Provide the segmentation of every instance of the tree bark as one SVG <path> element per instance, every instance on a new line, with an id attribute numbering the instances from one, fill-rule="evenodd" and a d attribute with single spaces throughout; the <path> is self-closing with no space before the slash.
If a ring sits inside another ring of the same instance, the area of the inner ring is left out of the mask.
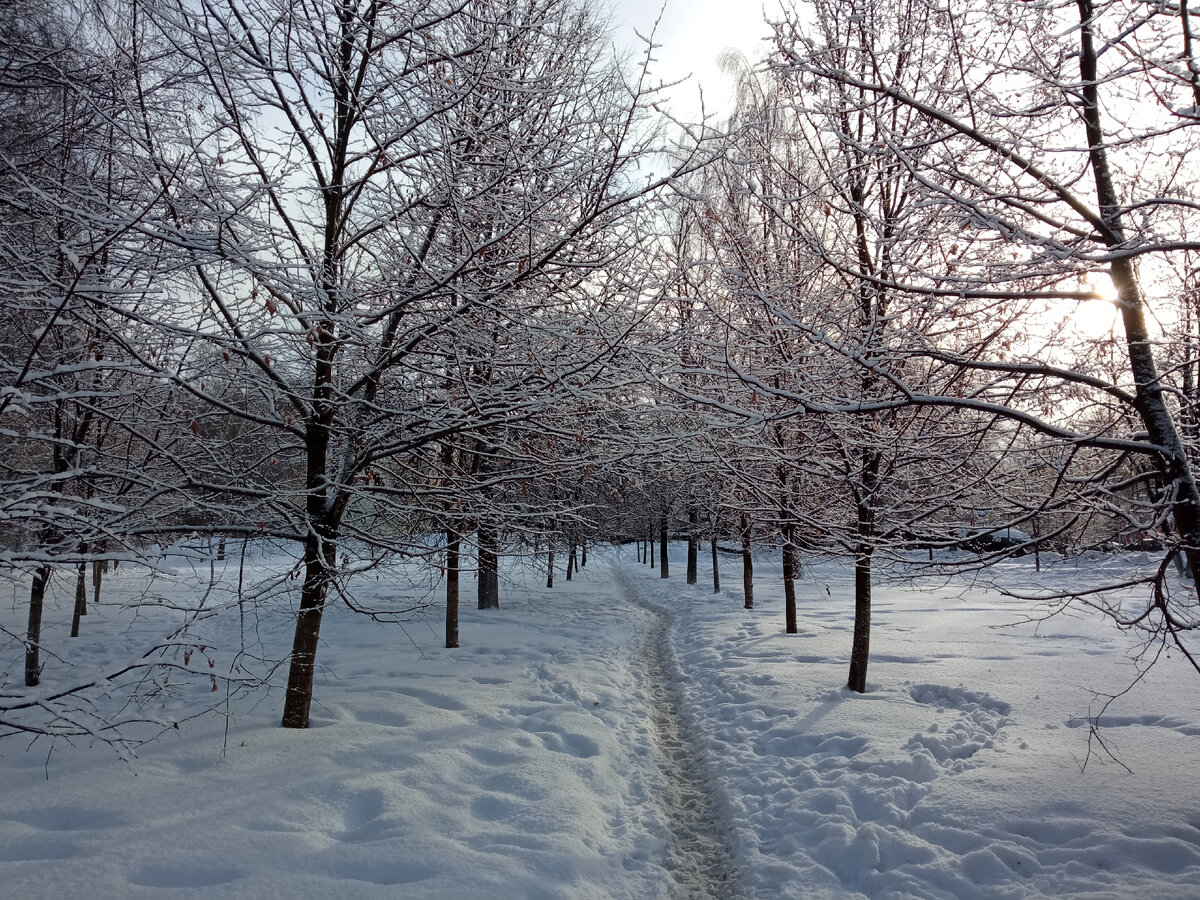
<path id="1" fill-rule="evenodd" d="M 789 522 L 784 525 L 782 540 L 782 560 L 785 597 L 785 630 L 787 634 L 798 634 L 795 582 L 797 571 L 797 562 L 794 541 L 794 524 Z"/>
<path id="2" fill-rule="evenodd" d="M 315 662 L 324 607 L 331 578 L 334 553 L 332 545 L 327 546 L 321 536 L 314 532 L 305 539 L 304 562 L 305 576 L 301 591 L 301 600 L 294 637 L 282 723 L 284 728 L 307 728 L 312 697 Z"/>
<path id="3" fill-rule="evenodd" d="M 852 691 L 865 694 L 867 672 L 870 650 L 871 590 L 871 576 L 872 548 L 861 545 L 855 563 L 855 612 L 849 675 L 847 686 Z"/>
<path id="4" fill-rule="evenodd" d="M 668 519 L 665 511 L 660 515 L 659 524 L 659 550 L 660 578 L 665 579 L 669 578 L 668 541 Z"/>
<path id="5" fill-rule="evenodd" d="M 85 560 L 78 562 L 75 597 L 70 637 L 78 637 L 80 630 L 80 621 L 82 616 L 86 615 L 87 579 L 87 564 Z M 82 553 L 86 553 L 86 544 L 80 548 Z"/>
<path id="6" fill-rule="evenodd" d="M 461 534 L 458 523 L 451 523 L 446 530 L 446 611 L 445 648 L 450 649 L 459 648 L 459 587 Z"/>
<path id="7" fill-rule="evenodd" d="M 743 572 L 744 604 L 744 609 L 753 609 L 754 600 L 753 595 L 753 567 L 751 545 L 751 525 L 747 516 L 743 515 L 741 531 Z"/>
<path id="8" fill-rule="evenodd" d="M 713 593 L 720 593 L 720 581 L 718 557 L 718 538 L 714 532 L 710 539 L 712 563 L 713 581 Z"/>
<path id="9" fill-rule="evenodd" d="M 871 581 L 875 528 L 875 512 L 874 503 L 882 457 L 880 453 L 872 449 L 865 449 L 862 455 L 862 479 L 859 486 L 856 506 L 858 543 L 855 554 L 855 610 L 848 685 L 849 689 L 858 693 L 865 693 L 870 649 L 872 592 Z"/>
<path id="10" fill-rule="evenodd" d="M 496 536 L 493 527 L 489 524 L 481 522 L 478 531 L 478 609 L 499 609 L 498 590 L 498 560 Z"/>
<path id="11" fill-rule="evenodd" d="M 698 580 L 698 549 L 699 537 L 697 533 L 697 512 L 693 507 L 689 511 L 689 528 L 687 554 L 686 584 L 696 584 Z"/>
<path id="12" fill-rule="evenodd" d="M 31 587 L 27 630 L 25 664 L 25 685 L 30 687 L 39 685 L 41 668 L 40 659 L 40 636 L 46 588 L 51 575 L 51 567 L 43 564 L 35 572 Z"/>
<path id="13" fill-rule="evenodd" d="M 103 574 L 107 572 L 108 568 L 108 564 L 107 560 L 95 559 L 92 564 L 92 578 L 93 592 L 92 601 L 93 605 L 98 604 L 100 600 Z"/>

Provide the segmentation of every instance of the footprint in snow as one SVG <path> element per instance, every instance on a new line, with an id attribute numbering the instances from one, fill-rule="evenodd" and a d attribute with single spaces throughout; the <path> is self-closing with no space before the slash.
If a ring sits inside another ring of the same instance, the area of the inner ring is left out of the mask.
<path id="1" fill-rule="evenodd" d="M 1136 716 L 1127 716 L 1107 715 L 1096 717 L 1088 717 L 1072 718 L 1065 723 L 1067 727 L 1074 728 L 1093 726 L 1099 729 L 1126 727 L 1156 727 L 1171 730 L 1186 736 L 1200 736 L 1200 725 L 1182 720 L 1153 714 Z"/>
<path id="2" fill-rule="evenodd" d="M 131 873 L 128 880 L 132 885 L 160 889 L 181 889 L 211 887 L 229 883 L 240 877 L 241 873 L 233 867 L 214 863 L 210 864 L 181 860 L 170 863 L 159 863 L 142 865 Z"/>
<path id="3" fill-rule="evenodd" d="M 995 699 L 986 693 L 971 691 L 964 688 L 932 684 L 910 685 L 909 692 L 913 700 L 921 704 L 935 707 L 938 711 L 953 711 L 958 714 L 947 724 L 934 722 L 926 732 L 915 734 L 906 745 L 906 749 L 924 750 L 936 760 L 942 767 L 957 771 L 972 757 L 981 750 L 994 748 L 1000 731 L 1010 723 L 1011 704 Z"/>
<path id="4" fill-rule="evenodd" d="M 405 728 L 410 722 L 409 717 L 399 711 L 383 708 L 378 709 L 359 709 L 355 715 L 358 721 L 368 724 L 391 728 Z"/>
<path id="5" fill-rule="evenodd" d="M 409 884 L 430 879 L 438 874 L 438 870 L 429 865 L 410 861 L 377 857 L 371 857 L 366 859 L 340 860 L 332 866 L 332 875 L 339 879 L 360 881 L 385 886 Z"/>
<path id="6" fill-rule="evenodd" d="M 535 732 L 548 750 L 562 753 L 582 759 L 595 757 L 600 754 L 600 747 L 598 742 L 587 736 L 567 731 L 557 732 L 543 732 Z"/>
<path id="7" fill-rule="evenodd" d="M 22 862 L 59 860 L 73 858 L 79 854 L 79 847 L 75 842 L 41 836 L 35 836 L 16 840 L 5 840 L 0 843 L 0 862 Z"/>
<path id="8" fill-rule="evenodd" d="M 449 711 L 463 711 L 469 708 L 457 699 L 436 692 L 418 688 L 406 687 L 397 689 L 397 693 L 403 694 L 431 707 Z"/>
<path id="9" fill-rule="evenodd" d="M 61 806 L 27 810 L 11 814 L 11 819 L 32 828 L 47 831 L 82 831 L 108 829 L 128 824 L 128 820 L 119 814 L 105 810 L 98 810 L 74 806 Z"/>

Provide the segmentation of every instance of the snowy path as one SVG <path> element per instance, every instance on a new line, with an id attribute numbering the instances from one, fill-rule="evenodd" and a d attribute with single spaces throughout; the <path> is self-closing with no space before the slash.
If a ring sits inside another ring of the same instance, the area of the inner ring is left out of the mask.
<path id="1" fill-rule="evenodd" d="M 226 563 L 224 601 L 192 625 L 189 639 L 203 659 L 198 677 L 146 685 L 141 711 L 181 723 L 122 766 L 101 742 L 0 740 L 0 881 L 9 895 L 79 900 L 191 900 L 352 897 L 356 900 L 666 900 L 695 897 L 840 900 L 1146 897 L 1194 900 L 1200 877 L 1200 781 L 1185 776 L 1200 769 L 1200 696 L 1183 660 L 1166 658 L 1140 676 L 1129 637 L 1083 613 L 1013 628 L 1028 610 L 1022 601 L 955 580 L 877 585 L 870 691 L 858 696 L 843 690 L 852 621 L 853 567 L 832 562 L 811 565 L 800 588 L 801 633 L 784 634 L 778 556 L 759 559 L 756 610 L 744 610 L 740 596 L 664 580 L 612 549 L 587 570 L 550 591 L 541 568 L 509 561 L 499 610 L 461 609 L 463 647 L 444 649 L 439 607 L 399 631 L 335 606 L 322 626 L 322 666 L 311 729 L 299 733 L 278 727 L 280 687 L 231 700 L 229 716 L 187 717 L 214 697 L 208 672 L 225 672 L 244 649 L 236 592 L 240 561 Z M 152 578 L 124 569 L 110 577 L 113 600 L 94 607 L 81 637 L 68 639 L 74 594 L 67 578 L 55 583 L 46 625 L 57 654 L 39 689 L 47 693 L 173 635 L 208 581 L 208 571 L 182 562 Z M 295 560 L 272 550 L 250 554 L 247 583 L 284 585 L 246 609 L 263 658 L 286 656 L 295 619 L 285 575 Z M 1089 559 L 1037 574 L 1022 560 L 1007 565 L 1006 584 L 1084 584 L 1130 571 L 1138 558 Z M 357 601 L 382 604 L 429 588 L 399 571 L 366 574 L 352 584 Z M 1080 770 L 1098 697 L 1123 691 L 1135 675 L 1139 683 L 1107 709 L 1100 723 L 1106 743 L 1132 772 L 1100 756 Z M 23 644 L 0 642 L 0 681 L 17 691 L 23 674 Z M 0 602 L 0 629 L 21 634 L 24 593 Z M 90 700 L 108 711 L 124 701 L 117 691 Z"/>
<path id="2" fill-rule="evenodd" d="M 733 898 L 742 896 L 728 838 L 730 826 L 726 818 L 720 814 L 709 766 L 681 720 L 678 684 L 679 674 L 669 646 L 670 612 L 640 596 L 617 564 L 612 571 L 627 601 L 651 613 L 653 617 L 640 652 L 645 679 L 644 689 L 665 783 L 661 800 L 664 815 L 671 829 L 670 854 L 675 893 L 681 897 Z"/>

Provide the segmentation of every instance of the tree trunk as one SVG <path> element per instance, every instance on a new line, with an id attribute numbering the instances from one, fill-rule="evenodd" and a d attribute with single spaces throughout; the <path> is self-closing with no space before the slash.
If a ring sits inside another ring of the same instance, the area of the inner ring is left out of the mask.
<path id="1" fill-rule="evenodd" d="M 567 581 L 571 581 L 575 570 L 577 566 L 577 541 L 572 537 L 569 541 L 569 549 L 568 560 L 565 577 Z"/>
<path id="2" fill-rule="evenodd" d="M 78 637 L 80 629 L 80 621 L 82 616 L 86 615 L 87 579 L 87 561 L 81 560 L 78 564 L 74 606 L 70 636 Z M 80 551 L 86 553 L 86 545 Z"/>
<path id="3" fill-rule="evenodd" d="M 548 550 L 547 567 L 547 588 L 553 588 L 554 584 L 554 569 L 555 555 L 552 541 Z"/>
<path id="4" fill-rule="evenodd" d="M 107 560 L 95 559 L 92 564 L 92 576 L 93 594 L 92 601 L 94 605 L 100 603 L 101 590 L 103 574 L 107 572 L 108 568 L 108 564 Z"/>
<path id="5" fill-rule="evenodd" d="M 40 641 L 46 589 L 52 574 L 52 568 L 48 565 L 41 565 L 35 572 L 31 586 L 27 630 L 25 670 L 25 686 L 39 685 L 41 668 L 40 657 Z M 77 450 L 68 449 L 68 440 L 77 448 L 82 444 L 87 429 L 82 423 L 69 438 L 64 428 L 64 400 L 59 400 L 54 407 L 54 434 L 56 439 L 53 446 L 53 468 L 56 475 L 64 475 L 78 456 Z M 54 532 L 49 527 L 39 531 L 39 546 L 46 547 L 53 543 Z M 52 487 L 56 494 L 60 488 Z"/>
<path id="6" fill-rule="evenodd" d="M 478 609 L 499 609 L 498 592 L 498 561 L 496 535 L 491 525 L 480 522 L 478 533 Z"/>
<path id="7" fill-rule="evenodd" d="M 859 693 L 865 693 L 867 672 L 870 649 L 871 591 L 872 548 L 868 545 L 860 545 L 855 564 L 855 612 L 848 685 L 849 690 Z"/>
<path id="8" fill-rule="evenodd" d="M 753 568 L 751 546 L 751 527 L 748 517 L 743 514 L 741 531 L 743 572 L 744 604 L 744 609 L 753 609 L 754 600 L 753 595 Z"/>
<path id="9" fill-rule="evenodd" d="M 1165 484 L 1175 486 L 1172 511 L 1189 572 L 1193 578 L 1200 567 L 1200 495 L 1190 463 L 1169 407 L 1155 361 L 1153 347 L 1146 322 L 1144 295 L 1136 272 L 1134 256 L 1119 256 L 1111 261 L 1110 274 L 1118 296 L 1130 367 L 1135 387 L 1135 404 L 1151 442 L 1165 448 L 1162 463 Z M 1121 200 L 1114 185 L 1107 157 L 1105 136 L 1098 94 L 1097 52 L 1094 45 L 1093 26 L 1094 9 L 1092 0 L 1077 0 L 1080 17 L 1080 67 L 1083 103 L 1081 108 L 1087 138 L 1092 174 L 1104 229 L 1103 240 L 1109 249 L 1118 250 L 1127 246 Z"/>
<path id="10" fill-rule="evenodd" d="M 224 535 L 219 537 L 217 552 L 217 561 L 224 561 L 226 558 L 226 536 Z"/>
<path id="11" fill-rule="evenodd" d="M 51 575 L 51 567 L 43 564 L 35 572 L 31 587 L 26 644 L 25 669 L 25 685 L 31 687 L 39 684 L 41 668 L 40 659 L 40 634 L 46 588 Z"/>
<path id="12" fill-rule="evenodd" d="M 649 562 L 649 567 L 653 570 L 655 567 L 655 543 L 652 535 L 647 542 L 649 549 L 649 554 L 648 558 Z"/>
<path id="13" fill-rule="evenodd" d="M 718 539 L 715 532 L 710 539 L 712 563 L 713 583 L 713 593 L 720 593 L 720 582 L 718 558 Z"/>
<path id="14" fill-rule="evenodd" d="M 307 728 L 312 697 L 315 662 L 324 607 L 332 574 L 334 548 L 314 532 L 306 538 L 304 556 L 305 576 L 301 591 L 301 600 L 293 643 L 282 725 L 289 728 Z"/>
<path id="15" fill-rule="evenodd" d="M 81 561 L 79 571 L 79 576 L 76 601 L 79 616 L 84 616 L 88 615 L 87 593 L 87 572 L 89 567 L 86 561 Z M 89 545 L 85 542 L 81 542 L 80 549 L 81 555 L 86 555 L 90 550 Z"/>
<path id="16" fill-rule="evenodd" d="M 586 567 L 588 555 L 588 546 L 586 538 L 582 538 L 580 541 L 580 568 Z"/>
<path id="17" fill-rule="evenodd" d="M 865 693 L 870 648 L 871 612 L 871 580 L 874 545 L 874 498 L 878 483 L 882 455 L 875 450 L 865 449 L 862 455 L 862 477 L 856 505 L 858 542 L 855 554 L 855 610 L 848 685 L 849 689 L 858 693 Z"/>
<path id="18" fill-rule="evenodd" d="M 659 540 L 660 544 L 659 548 L 660 578 L 665 579 L 669 578 L 668 543 L 668 520 L 665 510 L 660 517 L 659 522 Z"/>
<path id="19" fill-rule="evenodd" d="M 459 585 L 460 563 L 460 530 L 457 523 L 451 523 L 446 530 L 446 613 L 445 648 L 452 649 L 459 647 Z"/>
<path id="20" fill-rule="evenodd" d="M 636 541 L 636 549 L 637 561 L 640 565 L 643 561 L 643 543 L 640 539 Z"/>
<path id="21" fill-rule="evenodd" d="M 787 634 L 798 634 L 796 602 L 795 581 L 797 573 L 796 556 L 794 541 L 794 524 L 789 522 L 783 526 L 782 547 L 782 560 L 785 597 L 785 630 Z"/>
<path id="22" fill-rule="evenodd" d="M 699 538 L 697 532 L 697 513 L 693 507 L 689 511 L 689 528 L 687 554 L 686 584 L 696 584 L 698 580 L 698 546 Z"/>
<path id="23" fill-rule="evenodd" d="M 326 315 L 314 323 L 316 336 L 311 408 L 306 422 L 304 438 L 305 476 L 305 524 L 308 530 L 304 540 L 304 577 L 294 639 L 282 720 L 283 728 L 308 728 L 316 659 L 324 607 L 337 560 L 336 542 L 339 534 L 340 514 L 334 513 L 330 495 L 329 456 L 331 441 L 331 424 L 335 416 L 334 363 L 339 344 L 334 321 Z M 327 299 L 324 312 L 330 315 L 335 311 L 336 262 L 330 257 L 325 260 L 320 286 Z M 330 210 L 339 192 L 331 191 L 326 194 L 325 246 L 332 247 L 333 225 Z"/>

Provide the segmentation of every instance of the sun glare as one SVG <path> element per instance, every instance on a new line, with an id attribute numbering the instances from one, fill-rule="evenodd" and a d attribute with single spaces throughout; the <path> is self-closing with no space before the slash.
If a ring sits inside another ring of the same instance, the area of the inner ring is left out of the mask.
<path id="1" fill-rule="evenodd" d="M 1098 299 L 1085 300 L 1079 302 L 1071 318 L 1075 329 L 1080 335 L 1090 338 L 1101 338 L 1113 335 L 1118 326 L 1117 319 L 1117 292 L 1109 276 L 1104 273 L 1095 273 L 1088 278 L 1088 288 L 1098 295 Z"/>

